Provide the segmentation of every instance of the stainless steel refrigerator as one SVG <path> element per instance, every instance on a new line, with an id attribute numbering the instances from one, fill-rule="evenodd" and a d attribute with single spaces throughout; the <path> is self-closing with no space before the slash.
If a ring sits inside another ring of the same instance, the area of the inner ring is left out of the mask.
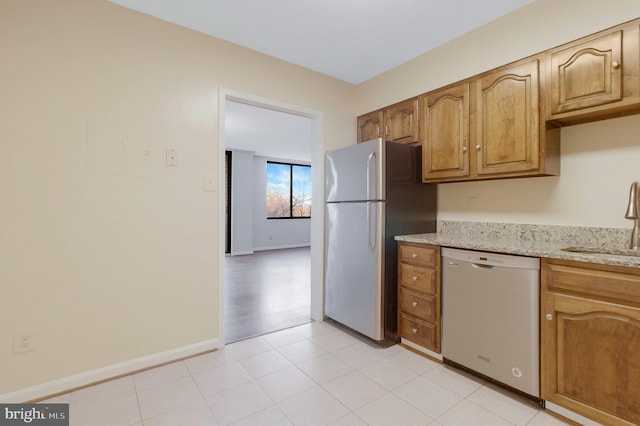
<path id="1" fill-rule="evenodd" d="M 419 146 L 413 146 L 376 139 L 326 153 L 325 289 L 324 298 L 325 316 L 377 341 L 397 341 L 397 242 L 393 239 L 397 235 L 436 232 L 436 185 L 421 183 L 421 150 Z"/>

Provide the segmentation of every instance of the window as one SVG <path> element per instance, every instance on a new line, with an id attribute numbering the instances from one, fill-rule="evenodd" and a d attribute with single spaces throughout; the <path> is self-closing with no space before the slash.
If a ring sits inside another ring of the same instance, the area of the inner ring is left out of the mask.
<path id="1" fill-rule="evenodd" d="M 283 218 L 309 218 L 311 215 L 311 167 L 309 166 L 274 162 L 267 162 L 267 194 L 266 211 L 268 219 Z"/>

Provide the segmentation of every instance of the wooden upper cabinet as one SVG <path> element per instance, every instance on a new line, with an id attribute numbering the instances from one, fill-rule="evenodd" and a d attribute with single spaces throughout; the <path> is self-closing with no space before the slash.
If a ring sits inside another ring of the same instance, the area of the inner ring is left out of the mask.
<path id="1" fill-rule="evenodd" d="M 483 175 L 534 171 L 539 169 L 540 126 L 539 93 L 540 88 L 539 75 L 539 59 L 534 59 L 516 65 L 500 68 L 479 78 L 476 84 L 476 138 L 474 148 L 476 159 L 476 172 L 479 176 Z"/>
<path id="2" fill-rule="evenodd" d="M 411 144 L 419 142 L 418 123 L 418 98 L 413 98 L 388 107 L 384 109 L 384 123 L 385 127 L 384 136 L 385 140 L 390 141 Z"/>
<path id="3" fill-rule="evenodd" d="M 464 83 L 445 89 L 436 91 L 421 97 L 419 103 L 421 109 L 420 126 L 420 131 L 423 147 L 423 181 L 436 181 L 440 179 L 458 178 L 469 176 L 469 83 Z"/>
<path id="4" fill-rule="evenodd" d="M 555 114 L 592 107 L 622 100 L 622 31 L 618 30 L 562 49 L 552 51 L 549 55 L 551 72 L 550 80 L 551 102 L 551 114 Z"/>
<path id="5" fill-rule="evenodd" d="M 549 105 L 546 119 L 558 125 L 567 125 L 627 115 L 640 112 L 640 20 L 636 20 L 546 51 L 546 71 L 547 87 L 546 101 Z"/>
<path id="6" fill-rule="evenodd" d="M 420 135 L 423 145 L 423 182 L 427 183 L 549 175 L 559 174 L 559 129 L 554 126 L 546 127 L 542 119 L 540 63 L 542 56 L 532 58 L 499 68 L 449 87 L 425 94 L 420 97 Z"/>
<path id="7" fill-rule="evenodd" d="M 447 86 L 358 117 L 358 142 L 382 136 L 387 140 L 423 146 L 423 183 L 556 175 L 560 174 L 560 126 L 568 125 L 640 113 L 640 19 L 631 21 Z"/>
<path id="8" fill-rule="evenodd" d="M 382 136 L 383 120 L 383 110 L 377 110 L 358 117 L 357 122 L 358 129 L 357 140 L 358 143 L 363 142 L 380 137 Z"/>

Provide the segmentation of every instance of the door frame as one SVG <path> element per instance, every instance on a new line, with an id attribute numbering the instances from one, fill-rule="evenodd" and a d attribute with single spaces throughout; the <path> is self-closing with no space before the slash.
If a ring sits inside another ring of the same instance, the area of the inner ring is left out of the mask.
<path id="1" fill-rule="evenodd" d="M 323 116 L 321 112 L 271 99 L 264 98 L 226 88 L 220 88 L 218 95 L 218 139 L 219 177 L 225 168 L 225 137 L 226 101 L 228 100 L 308 118 L 312 120 L 311 129 L 312 203 L 315 207 L 311 216 L 310 297 L 310 308 L 311 320 L 322 321 L 324 313 L 323 305 L 324 301 L 324 178 L 325 174 L 323 132 Z M 226 225 L 224 210 L 225 200 L 224 179 L 218 179 L 218 258 L 218 339 L 224 345 L 224 263 L 226 239 L 224 237 Z"/>
<path id="2" fill-rule="evenodd" d="M 231 241 L 232 237 L 231 216 L 232 208 L 231 204 L 232 184 L 233 186 L 232 177 L 232 163 L 233 155 L 232 151 L 225 149 L 225 166 L 224 170 L 226 186 L 224 187 L 225 192 L 224 196 L 225 202 L 225 229 L 226 227 L 225 236 L 225 255 L 231 254 Z"/>

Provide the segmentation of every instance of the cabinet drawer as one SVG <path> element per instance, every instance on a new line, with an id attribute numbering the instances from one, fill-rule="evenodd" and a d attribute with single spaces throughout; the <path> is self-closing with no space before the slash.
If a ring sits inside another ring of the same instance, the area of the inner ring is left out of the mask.
<path id="1" fill-rule="evenodd" d="M 435 322 L 436 318 L 436 309 L 434 297 L 427 295 L 426 294 L 408 289 L 401 286 L 399 290 L 400 298 L 400 310 L 407 314 L 425 319 L 429 321 Z"/>
<path id="2" fill-rule="evenodd" d="M 399 260 L 402 262 L 408 262 L 424 266 L 435 267 L 437 266 L 437 257 L 439 248 L 429 247 L 422 247 L 410 245 L 400 244 L 398 249 L 399 251 Z"/>
<path id="3" fill-rule="evenodd" d="M 399 317 L 399 333 L 400 337 L 408 340 L 419 345 L 436 352 L 441 351 L 437 340 L 436 325 L 426 321 L 406 315 L 401 313 Z"/>
<path id="4" fill-rule="evenodd" d="M 436 271 L 422 267 L 403 263 L 399 263 L 399 277 L 398 281 L 399 285 L 408 287 L 431 294 L 436 294 Z"/>
<path id="5" fill-rule="evenodd" d="M 544 259 L 542 265 L 542 279 L 546 291 L 568 294 L 589 299 L 594 298 L 604 301 L 636 307 L 640 307 L 640 274 L 637 269 L 602 265 L 593 265 L 582 263 Z"/>

